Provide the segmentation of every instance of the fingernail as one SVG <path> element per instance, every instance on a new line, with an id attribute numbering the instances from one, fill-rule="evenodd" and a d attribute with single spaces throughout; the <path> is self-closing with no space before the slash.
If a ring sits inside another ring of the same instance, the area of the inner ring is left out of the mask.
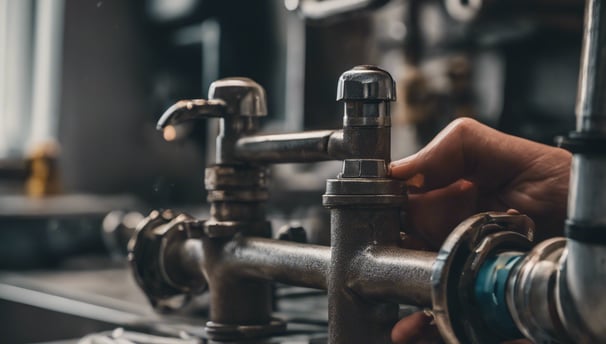
<path id="1" fill-rule="evenodd" d="M 422 188 L 424 184 L 424 175 L 420 173 L 417 174 L 406 180 L 406 184 L 409 186 L 411 186 L 417 188 Z"/>
<path id="2" fill-rule="evenodd" d="M 416 155 L 412 155 L 410 156 L 409 156 L 399 160 L 393 161 L 390 163 L 390 167 L 396 167 L 404 165 L 410 162 L 415 156 Z"/>

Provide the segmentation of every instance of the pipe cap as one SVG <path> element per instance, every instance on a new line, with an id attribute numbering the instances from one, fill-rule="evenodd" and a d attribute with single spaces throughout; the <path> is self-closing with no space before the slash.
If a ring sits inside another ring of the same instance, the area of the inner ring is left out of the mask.
<path id="1" fill-rule="evenodd" d="M 343 73 L 339 79 L 337 91 L 337 101 L 343 100 L 346 101 L 350 100 L 367 101 L 396 101 L 395 82 L 389 73 L 375 66 L 367 65 L 361 65 L 353 68 Z"/>

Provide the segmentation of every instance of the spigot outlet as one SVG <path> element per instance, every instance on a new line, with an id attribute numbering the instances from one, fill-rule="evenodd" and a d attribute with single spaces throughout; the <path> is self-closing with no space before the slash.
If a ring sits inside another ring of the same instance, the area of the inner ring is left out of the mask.
<path id="1" fill-rule="evenodd" d="M 264 88 L 251 79 L 235 77 L 218 80 L 210 84 L 208 100 L 204 99 L 182 100 L 170 107 L 161 117 L 157 124 L 158 130 L 164 130 L 187 121 L 215 118 L 221 118 L 220 133 L 217 139 L 217 148 L 216 155 L 217 163 L 227 164 L 239 162 L 234 153 L 237 140 L 246 134 L 254 133 L 258 128 L 258 119 L 267 115 L 266 95 Z"/>

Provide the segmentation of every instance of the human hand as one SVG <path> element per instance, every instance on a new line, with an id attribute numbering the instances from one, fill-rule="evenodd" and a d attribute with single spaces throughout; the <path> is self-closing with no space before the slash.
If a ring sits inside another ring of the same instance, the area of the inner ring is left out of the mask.
<path id="1" fill-rule="evenodd" d="M 453 228 L 468 217 L 479 212 L 517 210 L 533 219 L 536 224 L 535 238 L 539 241 L 562 232 L 566 211 L 571 154 L 563 149 L 552 147 L 502 133 L 468 118 L 462 118 L 454 121 L 435 137 L 429 144 L 416 154 L 401 160 L 392 162 L 390 168 L 392 177 L 409 180 L 409 192 L 407 233 L 429 249 L 438 249 Z M 396 343 L 413 343 L 428 338 L 422 334 L 432 333 L 426 330 L 431 319 L 418 313 L 399 321 L 392 331 L 392 340 Z"/>

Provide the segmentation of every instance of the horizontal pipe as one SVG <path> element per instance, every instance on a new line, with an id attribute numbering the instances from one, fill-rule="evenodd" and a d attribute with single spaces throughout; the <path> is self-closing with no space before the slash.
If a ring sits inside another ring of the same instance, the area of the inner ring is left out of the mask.
<path id="1" fill-rule="evenodd" d="M 358 257 L 351 266 L 355 273 L 350 282 L 350 287 L 359 294 L 380 300 L 404 304 L 420 306 L 431 306 L 431 283 L 432 267 L 438 253 L 432 252 L 411 250 L 394 247 L 373 247 Z"/>
<path id="2" fill-rule="evenodd" d="M 326 281 L 329 269 L 330 257 L 330 247 L 317 245 L 305 244 L 261 238 L 243 237 L 234 241 L 232 245 L 226 245 L 226 262 L 232 271 L 236 271 L 240 275 L 262 279 L 266 279 L 298 286 L 320 289 L 326 289 Z"/>
<path id="3" fill-rule="evenodd" d="M 326 131 L 313 131 L 297 133 L 252 136 L 241 138 L 237 142 L 235 148 L 236 157 L 240 160 L 250 162 L 279 163 L 311 162 L 333 160 L 339 160 L 344 157 L 342 146 L 342 133 L 338 131 L 324 130 Z"/>
<path id="4" fill-rule="evenodd" d="M 326 290 L 332 249 L 328 246 L 305 244 L 255 237 L 240 237 L 225 245 L 223 257 L 220 261 L 223 267 L 223 272 L 244 277 L 274 281 L 292 285 Z M 351 279 L 347 284 L 355 293 L 378 300 L 424 307 L 431 306 L 431 293 L 430 282 L 433 264 L 438 254 L 432 252 L 411 250 L 394 247 L 375 247 L 370 248 L 351 262 Z M 199 279 L 203 257 L 202 246 L 199 239 L 188 239 L 182 247 L 179 265 L 185 267 L 180 270 Z"/>

